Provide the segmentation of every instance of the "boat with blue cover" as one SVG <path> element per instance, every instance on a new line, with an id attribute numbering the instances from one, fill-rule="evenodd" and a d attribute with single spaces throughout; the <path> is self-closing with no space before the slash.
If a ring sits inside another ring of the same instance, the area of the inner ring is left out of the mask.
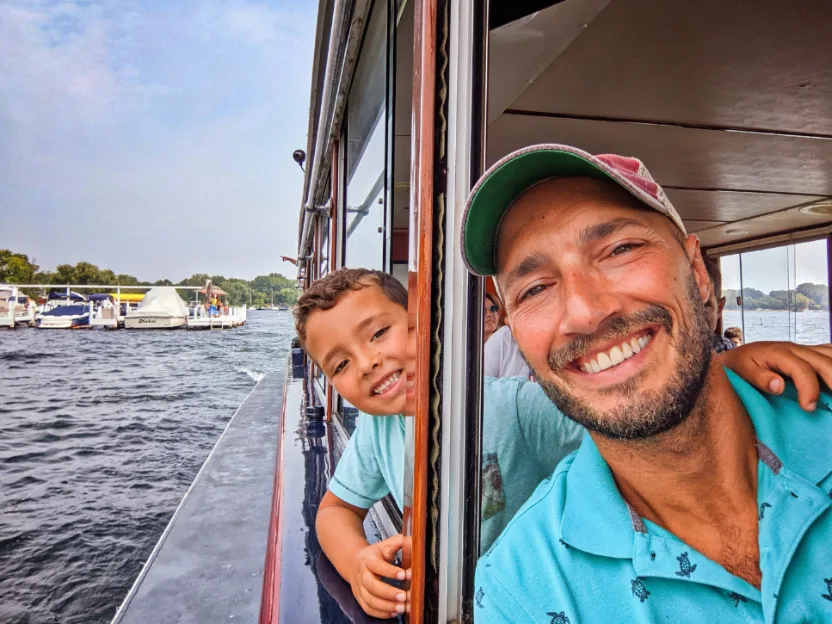
<path id="1" fill-rule="evenodd" d="M 88 297 L 73 291 L 53 292 L 48 295 L 44 310 L 36 318 L 36 327 L 40 329 L 76 329 L 89 327 L 91 312 Z"/>

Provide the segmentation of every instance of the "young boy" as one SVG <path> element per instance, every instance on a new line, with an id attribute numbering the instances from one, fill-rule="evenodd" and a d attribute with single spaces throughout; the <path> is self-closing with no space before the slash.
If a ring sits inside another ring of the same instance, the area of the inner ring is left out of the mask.
<path id="1" fill-rule="evenodd" d="M 366 613 L 378 617 L 391 617 L 406 611 L 406 592 L 381 581 L 385 578 L 404 580 L 408 573 L 391 563 L 402 544 L 402 535 L 369 545 L 362 526 L 369 507 L 390 493 L 402 509 L 405 451 L 403 414 L 413 414 L 414 352 L 408 329 L 407 292 L 391 274 L 361 269 L 340 269 L 315 282 L 300 298 L 295 312 L 297 333 L 308 355 L 320 366 L 337 391 L 363 414 L 342 456 L 318 510 L 316 528 L 321 547 L 341 576 L 348 581 L 357 600 Z M 578 446 L 584 431 L 556 409 L 537 384 L 521 378 L 486 379 L 484 384 L 481 549 L 485 551 L 540 482 L 552 473 L 558 462 Z M 760 389 L 780 394 L 786 385 L 772 370 L 793 376 L 805 407 L 818 398 L 819 389 L 815 369 L 832 381 L 832 352 L 784 343 L 758 343 L 722 354 L 722 362 Z"/>
<path id="2" fill-rule="evenodd" d="M 408 332 L 407 291 L 391 274 L 361 269 L 341 269 L 314 283 L 299 299 L 295 313 L 298 336 L 307 353 L 319 366 L 340 395 L 361 412 L 357 427 L 344 451 L 318 510 L 316 528 L 321 547 L 341 576 L 348 581 L 359 604 L 370 615 L 386 618 L 405 612 L 406 592 L 382 581 L 382 577 L 404 580 L 407 572 L 390 563 L 403 543 L 401 535 L 370 545 L 364 534 L 363 521 L 370 507 L 390 492 L 401 510 L 403 506 L 405 439 L 404 413 L 413 414 L 413 358 L 408 358 Z"/>
<path id="3" fill-rule="evenodd" d="M 743 332 L 741 328 L 737 327 L 730 327 L 724 330 L 724 337 L 729 340 L 737 347 L 743 345 Z"/>

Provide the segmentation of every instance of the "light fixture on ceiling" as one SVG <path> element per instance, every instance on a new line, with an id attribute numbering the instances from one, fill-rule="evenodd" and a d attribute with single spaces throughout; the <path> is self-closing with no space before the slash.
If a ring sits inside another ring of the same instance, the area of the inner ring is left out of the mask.
<path id="1" fill-rule="evenodd" d="M 807 215 L 818 216 L 832 216 L 832 200 L 821 200 L 804 206 L 800 208 L 800 212 Z"/>
<path id="2" fill-rule="evenodd" d="M 726 235 L 735 236 L 748 234 L 748 231 L 743 229 L 737 228 L 729 228 L 725 230 Z"/>

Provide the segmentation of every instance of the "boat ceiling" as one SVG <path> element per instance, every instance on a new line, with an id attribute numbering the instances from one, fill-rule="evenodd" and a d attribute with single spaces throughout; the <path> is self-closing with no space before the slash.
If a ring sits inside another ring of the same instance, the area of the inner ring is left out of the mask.
<path id="1" fill-rule="evenodd" d="M 567 0 L 493 31 L 490 52 L 488 158 L 490 163 L 513 150 L 535 142 L 570 143 L 594 153 L 617 153 L 641 157 L 676 207 L 690 230 L 698 234 L 706 248 L 832 223 L 832 209 L 813 212 L 805 206 L 832 196 L 832 65 L 832 11 L 827 0 L 761 0 L 734 4 L 715 0 L 692 2 L 656 2 L 652 0 Z"/>

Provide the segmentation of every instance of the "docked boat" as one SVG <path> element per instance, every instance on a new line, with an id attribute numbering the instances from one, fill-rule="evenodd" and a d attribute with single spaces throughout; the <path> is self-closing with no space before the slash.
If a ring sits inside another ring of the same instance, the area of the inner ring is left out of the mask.
<path id="1" fill-rule="evenodd" d="M 10 300 L 9 303 L 14 303 L 14 320 L 15 326 L 20 327 L 26 326 L 31 327 L 35 326 L 37 311 L 37 302 L 26 295 L 18 294 L 18 296 Z"/>
<path id="2" fill-rule="evenodd" d="M 71 329 L 88 328 L 91 314 L 91 308 L 87 297 L 74 291 L 67 290 L 66 292 L 53 292 L 49 294 L 41 312 L 36 315 L 36 327 L 40 329 Z"/>
<path id="3" fill-rule="evenodd" d="M 240 306 L 233 306 L 228 303 L 229 294 L 209 281 L 205 285 L 198 294 L 204 295 L 204 300 L 200 303 L 198 297 L 195 303 L 190 306 L 187 321 L 187 329 L 203 330 L 222 329 L 228 329 L 244 325 L 247 319 L 247 307 L 245 303 Z"/>
<path id="4" fill-rule="evenodd" d="M 120 307 L 112 295 L 98 293 L 89 295 L 89 300 L 93 303 L 93 308 L 90 323 L 91 327 L 98 328 L 115 329 L 123 325 L 123 315 L 121 314 Z"/>
<path id="5" fill-rule="evenodd" d="M 124 327 L 128 329 L 175 329 L 185 327 L 188 316 L 188 307 L 173 287 L 154 287 L 147 292 L 136 310 L 130 311 L 124 318 Z"/>
<path id="6" fill-rule="evenodd" d="M 16 286 L 12 286 L 0 285 L 0 327 L 13 328 L 27 326 L 33 327 L 35 323 L 37 311 L 37 303 L 32 299 L 26 295 L 20 292 Z"/>
<path id="7" fill-rule="evenodd" d="M 15 305 L 14 301 L 17 296 L 17 290 L 15 286 L 0 285 L 0 327 L 11 328 L 15 328 Z"/>

